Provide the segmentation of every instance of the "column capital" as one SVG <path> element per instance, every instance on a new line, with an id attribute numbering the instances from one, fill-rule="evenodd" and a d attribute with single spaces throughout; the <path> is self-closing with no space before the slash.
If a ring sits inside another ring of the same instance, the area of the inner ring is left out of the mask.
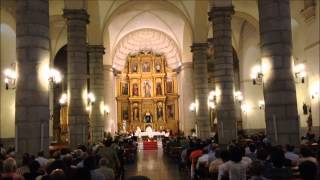
<path id="1" fill-rule="evenodd" d="M 112 65 L 103 65 L 103 69 L 107 71 L 113 72 L 114 71 Z"/>
<path id="2" fill-rule="evenodd" d="M 209 18 L 209 21 L 212 21 L 213 18 L 219 16 L 230 16 L 234 14 L 235 13 L 234 8 L 234 6 L 213 6 L 209 12 L 208 14 Z"/>
<path id="3" fill-rule="evenodd" d="M 88 52 L 91 53 L 98 53 L 105 54 L 105 47 L 104 49 L 103 45 L 87 45 L 88 49 Z"/>
<path id="4" fill-rule="evenodd" d="M 187 69 L 193 69 L 193 62 L 186 62 L 182 63 L 180 69 L 181 67 L 181 71 Z"/>
<path id="5" fill-rule="evenodd" d="M 88 25 L 89 21 L 89 15 L 85 9 L 64 9 L 63 12 L 63 17 L 69 20 L 80 20 L 85 21 Z"/>
<path id="6" fill-rule="evenodd" d="M 192 52 L 207 51 L 208 47 L 208 43 L 193 43 L 191 47 L 191 52 Z"/>

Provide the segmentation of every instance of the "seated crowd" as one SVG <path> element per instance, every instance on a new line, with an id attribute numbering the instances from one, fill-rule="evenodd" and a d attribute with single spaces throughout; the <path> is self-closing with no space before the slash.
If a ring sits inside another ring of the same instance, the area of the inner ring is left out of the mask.
<path id="1" fill-rule="evenodd" d="M 105 139 L 102 143 L 90 146 L 79 145 L 76 149 L 72 151 L 66 148 L 62 148 L 50 153 L 51 154 L 48 158 L 44 156 L 44 152 L 39 152 L 37 156 L 34 156 L 26 153 L 22 155 L 22 162 L 18 164 L 17 163 L 21 158 L 16 160 L 14 151 L 6 151 L 1 145 L 0 164 L 0 174 L 1 172 L 0 180 L 110 180 L 123 179 L 124 175 L 124 163 L 127 162 L 134 161 L 136 155 L 137 145 L 135 138 L 128 139 L 121 137 L 114 140 L 110 138 Z"/>
<path id="2" fill-rule="evenodd" d="M 320 179 L 320 148 L 319 144 L 313 143 L 299 147 L 295 147 L 291 145 L 281 146 L 272 146 L 263 134 L 259 134 L 246 139 L 242 138 L 235 142 L 230 143 L 228 146 L 224 147 L 219 146 L 215 139 L 210 139 L 206 141 L 201 140 L 194 137 L 172 137 L 163 140 L 164 152 L 169 156 L 179 162 L 179 166 L 183 174 L 187 174 L 186 179 L 201 179 L 224 180 L 297 180 L 316 180 Z"/>

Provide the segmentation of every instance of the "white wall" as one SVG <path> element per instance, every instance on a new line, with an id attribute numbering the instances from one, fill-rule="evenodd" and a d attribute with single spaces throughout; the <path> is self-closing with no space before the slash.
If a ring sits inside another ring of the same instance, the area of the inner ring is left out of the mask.
<path id="1" fill-rule="evenodd" d="M 313 125 L 318 127 L 317 132 L 319 132 L 320 118 L 320 108 L 319 103 L 320 97 L 319 99 L 320 87 L 320 65 L 319 60 L 320 54 L 319 52 L 320 48 L 320 44 L 319 31 L 320 33 L 319 24 L 320 19 L 319 16 L 320 2 L 316 1 L 317 5 L 316 10 L 316 14 L 315 19 L 308 23 L 305 22 L 304 26 L 305 28 L 305 32 L 301 35 L 306 38 L 305 39 L 304 53 L 307 67 L 308 79 L 308 88 L 309 89 L 304 92 L 309 96 L 310 104 L 312 108 Z M 319 94 L 314 98 L 316 99 L 311 99 L 311 96 L 316 93 Z M 306 93 L 309 92 L 309 94 Z"/>
<path id="2" fill-rule="evenodd" d="M 320 48 L 319 27 L 319 6 L 320 2 L 315 0 L 316 4 L 315 11 L 316 14 L 314 18 L 307 21 L 306 22 L 304 17 L 301 13 L 297 15 L 296 10 L 303 9 L 303 6 L 299 6 L 298 2 L 291 3 L 292 25 L 293 54 L 293 57 L 295 61 L 295 64 L 304 63 L 306 67 L 307 76 L 304 84 L 298 82 L 296 85 L 297 98 L 298 112 L 300 116 L 301 131 L 302 135 L 306 132 L 307 123 L 306 123 L 308 116 L 303 114 L 302 104 L 305 103 L 309 106 L 311 106 L 312 111 L 313 125 L 313 130 L 317 135 L 320 131 L 319 127 L 320 125 L 320 115 L 319 96 L 316 96 L 313 100 L 311 97 L 315 94 L 320 92 L 320 80 L 319 76 L 320 72 L 319 53 Z"/>
<path id="3" fill-rule="evenodd" d="M 1 72 L 0 88 L 1 96 L 1 102 L 0 125 L 0 138 L 13 138 L 15 134 L 15 90 L 6 90 L 4 84 L 4 77 L 3 72 L 6 68 L 10 68 L 10 66 L 16 62 L 16 36 L 15 32 L 11 27 L 6 24 L 2 23 L 0 28 L 1 36 Z"/>
<path id="4" fill-rule="evenodd" d="M 242 123 L 243 130 L 250 130 L 265 129 L 265 124 L 264 109 L 259 109 L 258 102 L 264 99 L 263 94 L 263 89 L 262 85 L 253 85 L 251 77 L 251 72 L 252 68 L 256 65 L 260 65 L 261 61 L 259 41 L 259 31 L 251 23 L 244 19 L 239 17 L 233 17 L 232 22 L 233 41 L 233 45 L 236 49 L 239 60 L 240 89 L 243 95 L 243 99 L 242 104 L 245 104 L 249 107 L 247 111 L 241 111 Z M 238 106 L 241 106 L 240 103 L 237 103 Z"/>

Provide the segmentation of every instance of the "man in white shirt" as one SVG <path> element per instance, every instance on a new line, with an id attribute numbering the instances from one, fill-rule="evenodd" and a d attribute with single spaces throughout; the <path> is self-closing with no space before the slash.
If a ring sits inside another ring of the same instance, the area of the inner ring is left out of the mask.
<path id="1" fill-rule="evenodd" d="M 43 151 L 39 152 L 37 158 L 34 159 L 39 163 L 42 168 L 46 166 L 48 162 L 48 158 L 47 160 L 44 156 L 44 152 Z"/>
<path id="2" fill-rule="evenodd" d="M 295 164 L 297 163 L 299 159 L 299 155 L 295 154 L 294 151 L 294 146 L 290 145 L 286 145 L 286 147 L 285 158 L 291 160 L 291 162 L 293 165 L 297 165 Z"/>
<path id="3" fill-rule="evenodd" d="M 209 158 L 208 151 L 209 150 L 205 149 L 203 150 L 203 154 L 199 157 L 196 165 L 196 169 L 198 169 L 201 163 L 202 165 L 203 163 L 207 166 L 208 166 L 208 162 Z"/>
<path id="4" fill-rule="evenodd" d="M 246 173 L 248 164 L 247 160 L 243 160 L 243 155 L 244 153 L 240 148 L 236 147 L 232 147 L 230 150 L 230 160 L 219 166 L 218 175 L 218 180 L 224 179 L 222 178 L 227 175 L 228 176 L 230 180 L 246 180 Z"/>

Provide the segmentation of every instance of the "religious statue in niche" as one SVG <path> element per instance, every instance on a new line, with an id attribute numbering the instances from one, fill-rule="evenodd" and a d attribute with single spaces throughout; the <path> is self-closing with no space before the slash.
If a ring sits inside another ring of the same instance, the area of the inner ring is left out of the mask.
<path id="1" fill-rule="evenodd" d="M 173 84 L 172 80 L 168 80 L 166 84 L 167 84 L 167 93 L 173 93 Z"/>
<path id="2" fill-rule="evenodd" d="M 133 96 L 139 96 L 139 92 L 138 85 L 137 83 L 134 83 L 132 88 L 132 92 Z"/>
<path id="3" fill-rule="evenodd" d="M 174 106 L 172 105 L 167 105 L 167 111 L 168 119 L 174 119 Z"/>
<path id="4" fill-rule="evenodd" d="M 150 72 L 150 63 L 148 62 L 144 62 L 142 66 L 142 71 L 145 72 Z"/>
<path id="5" fill-rule="evenodd" d="M 162 93 L 161 82 L 157 82 L 156 85 L 156 93 L 157 97 L 158 95 L 162 95 Z"/>
<path id="6" fill-rule="evenodd" d="M 136 73 L 138 68 L 137 65 L 137 63 L 133 63 L 131 66 L 131 71 L 134 73 Z"/>
<path id="7" fill-rule="evenodd" d="M 159 121 L 163 120 L 163 107 L 161 102 L 160 101 L 157 105 L 157 120 Z"/>
<path id="8" fill-rule="evenodd" d="M 148 112 L 147 112 L 144 117 L 145 124 L 146 123 L 152 123 L 152 115 Z"/>
<path id="9" fill-rule="evenodd" d="M 128 109 L 124 109 L 122 113 L 122 119 L 124 120 L 128 120 Z"/>
<path id="10" fill-rule="evenodd" d="M 161 66 L 159 62 L 157 62 L 155 66 L 155 69 L 157 73 L 160 73 L 161 71 Z"/>
<path id="11" fill-rule="evenodd" d="M 122 83 L 122 95 L 128 95 L 128 83 Z"/>
<path id="12" fill-rule="evenodd" d="M 139 121 L 139 111 L 138 107 L 134 107 L 133 112 L 133 117 L 134 121 Z"/>
<path id="13" fill-rule="evenodd" d="M 144 96 L 147 97 L 151 97 L 151 85 L 149 80 L 147 80 L 143 82 L 145 83 L 143 85 L 144 91 Z"/>

